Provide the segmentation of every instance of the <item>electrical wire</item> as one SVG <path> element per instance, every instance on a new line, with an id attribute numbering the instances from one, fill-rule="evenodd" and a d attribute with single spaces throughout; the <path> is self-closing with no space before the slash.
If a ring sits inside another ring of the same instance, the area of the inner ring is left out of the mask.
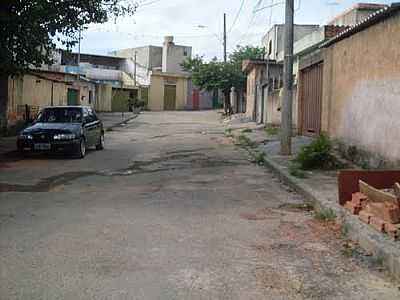
<path id="1" fill-rule="evenodd" d="M 238 11 L 230 28 L 228 31 L 230 33 L 236 24 L 237 20 L 238 20 L 241 13 L 243 9 L 245 0 L 242 0 L 241 4 Z"/>

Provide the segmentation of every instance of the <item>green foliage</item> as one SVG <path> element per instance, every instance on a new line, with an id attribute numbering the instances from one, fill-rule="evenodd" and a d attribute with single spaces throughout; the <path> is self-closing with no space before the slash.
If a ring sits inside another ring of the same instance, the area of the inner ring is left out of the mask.
<path id="1" fill-rule="evenodd" d="M 252 129 L 250 128 L 246 128 L 242 130 L 242 133 L 251 133 L 252 131 Z"/>
<path id="2" fill-rule="evenodd" d="M 310 144 L 303 147 L 295 158 L 294 162 L 298 164 L 299 168 L 304 170 L 319 169 L 329 170 L 339 168 L 343 166 L 332 153 L 333 145 L 331 141 L 327 136 L 322 134 L 315 140 Z"/>
<path id="3" fill-rule="evenodd" d="M 289 174 L 295 177 L 302 178 L 307 178 L 307 176 L 305 172 L 299 168 L 298 164 L 294 163 L 291 163 L 289 166 Z"/>
<path id="4" fill-rule="evenodd" d="M 227 128 L 226 130 L 225 128 L 225 136 L 229 137 L 233 137 L 232 129 L 231 128 Z"/>
<path id="5" fill-rule="evenodd" d="M 138 5 L 136 2 L 132 2 L 128 0 L 76 0 L 72 1 L 58 0 L 36 0 L 32 1 L 10 0 L 2 0 L 0 6 L 0 73 L 7 74 L 14 74 L 22 71 L 31 65 L 39 66 L 44 63 L 51 63 L 51 59 L 49 56 L 50 51 L 56 47 L 55 42 L 56 40 L 63 45 L 70 48 L 78 42 L 78 29 L 84 29 L 88 24 L 95 23 L 103 23 L 107 21 L 111 18 L 115 18 L 126 15 L 132 15 L 135 11 Z"/>
<path id="6" fill-rule="evenodd" d="M 266 126 L 264 129 L 267 135 L 277 135 L 279 130 L 278 127 L 270 126 Z"/>
<path id="7" fill-rule="evenodd" d="M 242 145 L 242 146 L 255 147 L 255 142 L 248 138 L 248 137 L 244 135 L 240 135 L 236 137 L 236 143 Z"/>
<path id="8" fill-rule="evenodd" d="M 316 219 L 323 221 L 334 221 L 336 218 L 337 217 L 334 211 L 330 209 L 326 210 L 324 210 L 316 213 L 315 216 Z"/>
<path id="9" fill-rule="evenodd" d="M 264 165 L 265 163 L 265 153 L 263 152 L 259 153 L 255 156 L 255 163 L 258 165 Z"/>
<path id="10" fill-rule="evenodd" d="M 215 58 L 209 62 L 205 62 L 202 56 L 196 56 L 192 58 L 189 58 L 181 64 L 182 68 L 186 71 L 192 74 L 193 83 L 204 90 L 211 91 L 215 89 L 221 89 L 225 93 L 229 93 L 231 87 L 234 87 L 239 90 L 245 90 L 246 76 L 241 72 L 242 61 L 246 59 L 261 59 L 263 56 L 263 48 L 247 46 L 243 47 L 238 46 L 229 57 L 229 61 L 225 63 L 219 61 Z"/>

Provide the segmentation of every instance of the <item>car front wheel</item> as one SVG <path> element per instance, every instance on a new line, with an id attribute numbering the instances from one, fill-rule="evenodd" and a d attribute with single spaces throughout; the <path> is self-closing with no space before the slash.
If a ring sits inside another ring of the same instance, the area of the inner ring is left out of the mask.
<path id="1" fill-rule="evenodd" d="M 103 150 L 104 148 L 105 141 L 104 140 L 104 133 L 101 133 L 100 138 L 99 136 L 99 140 L 96 146 L 96 150 Z"/>
<path id="2" fill-rule="evenodd" d="M 80 140 L 80 141 L 76 148 L 76 151 L 75 156 L 78 158 L 84 158 L 84 157 L 86 153 L 86 143 L 84 138 L 82 136 Z"/>

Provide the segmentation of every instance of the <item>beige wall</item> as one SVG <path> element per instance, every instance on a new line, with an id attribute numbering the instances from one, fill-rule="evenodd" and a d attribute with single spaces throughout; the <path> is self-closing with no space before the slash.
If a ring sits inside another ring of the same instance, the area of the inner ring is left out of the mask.
<path id="1" fill-rule="evenodd" d="M 110 112 L 112 109 L 112 86 L 110 85 L 99 84 L 96 88 L 95 107 L 96 111 L 106 112 Z"/>
<path id="2" fill-rule="evenodd" d="M 53 87 L 53 105 L 66 105 L 66 84 L 55 82 L 27 74 L 27 75 L 10 78 L 9 82 L 8 121 L 10 126 L 14 125 L 17 121 L 17 106 L 26 104 L 39 107 L 40 108 L 51 105 L 52 85 Z"/>
<path id="3" fill-rule="evenodd" d="M 156 111 L 164 110 L 164 85 L 176 85 L 176 109 L 181 110 L 185 109 L 187 105 L 188 93 L 188 80 L 187 78 L 156 74 L 158 75 L 153 74 L 151 78 L 151 84 L 149 90 L 148 109 Z"/>
<path id="4" fill-rule="evenodd" d="M 22 76 L 16 76 L 13 78 L 9 77 L 8 87 L 9 91 L 8 100 L 7 116 L 8 120 L 8 126 L 14 126 L 18 120 L 17 111 L 18 105 L 23 105 L 38 106 L 40 109 L 47 106 L 67 105 L 67 92 L 68 88 L 80 89 L 80 99 L 82 105 L 89 105 L 89 90 L 93 90 L 93 101 L 95 98 L 95 85 L 87 82 L 81 82 L 80 86 L 68 84 L 60 81 L 68 80 L 69 81 L 77 78 L 66 74 L 52 73 L 44 73 L 36 77 L 34 74 L 26 74 Z M 52 100 L 52 93 L 53 95 L 53 103 Z"/>
<path id="5" fill-rule="evenodd" d="M 247 75 L 247 80 L 246 101 L 246 116 L 252 119 L 256 118 L 255 117 L 255 100 L 256 90 L 257 72 L 257 68 L 252 68 L 252 69 Z"/>
<path id="6" fill-rule="evenodd" d="M 400 138 L 400 53 L 399 49 L 400 41 L 400 15 L 399 14 L 388 19 L 335 44 L 324 50 L 324 78 L 322 124 L 322 129 L 327 132 L 333 137 L 346 144 L 353 145 L 362 150 L 377 154 L 389 160 L 400 160 L 400 149 L 397 145 Z"/>
<path id="7" fill-rule="evenodd" d="M 281 125 L 281 118 L 282 96 L 282 89 L 281 89 L 270 92 L 268 95 L 264 97 L 266 104 L 266 123 L 274 125 Z M 297 86 L 293 86 L 293 97 L 292 102 L 293 100 L 292 111 L 292 126 L 297 129 L 298 125 L 298 107 L 297 90 Z"/>

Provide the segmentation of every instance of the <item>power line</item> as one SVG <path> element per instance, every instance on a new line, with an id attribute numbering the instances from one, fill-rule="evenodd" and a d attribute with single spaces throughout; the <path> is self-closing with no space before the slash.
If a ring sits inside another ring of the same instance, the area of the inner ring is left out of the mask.
<path id="1" fill-rule="evenodd" d="M 243 0 L 242 1 L 238 11 L 230 28 L 228 32 L 230 33 L 234 27 L 242 11 L 244 4 L 245 1 Z"/>

